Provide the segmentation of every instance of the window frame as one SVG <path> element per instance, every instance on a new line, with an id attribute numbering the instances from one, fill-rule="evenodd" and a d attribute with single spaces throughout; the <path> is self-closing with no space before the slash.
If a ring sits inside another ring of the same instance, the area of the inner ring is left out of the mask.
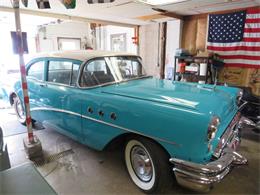
<path id="1" fill-rule="evenodd" d="M 108 57 L 113 57 L 111 56 L 102 56 L 98 57 L 95 57 L 90 59 L 86 61 L 81 65 L 80 72 L 78 76 L 78 79 L 77 84 L 78 88 L 83 89 L 90 89 L 99 87 L 107 85 L 112 84 L 118 83 L 118 80 L 117 82 L 115 78 L 115 81 L 105 83 L 101 84 L 98 84 L 94 86 L 84 87 L 80 86 L 80 82 L 82 75 L 83 72 L 85 67 L 86 66 L 92 62 L 96 60 L 100 60 L 100 59 L 105 61 L 106 65 L 108 66 L 106 61 L 105 58 Z"/>
<path id="2" fill-rule="evenodd" d="M 61 86 L 71 87 L 73 88 L 78 87 L 78 81 L 80 73 L 82 61 L 73 59 L 65 58 L 46 58 L 46 62 L 45 66 L 46 66 L 45 76 L 45 80 L 46 84 L 49 84 Z M 70 74 L 70 80 L 69 82 L 70 84 L 59 83 L 57 82 L 48 81 L 49 62 L 51 61 L 62 61 L 71 62 L 72 64 L 71 72 L 73 69 L 73 65 L 75 64 L 79 66 L 77 78 L 75 84 L 76 85 L 73 85 L 71 84 L 72 80 L 72 74 Z"/>
<path id="3" fill-rule="evenodd" d="M 29 62 L 26 66 L 26 77 L 31 80 L 33 80 L 39 82 L 45 82 L 46 65 L 46 59 L 44 58 L 39 58 L 35 59 Z M 38 62 L 43 62 L 43 73 L 42 73 L 43 75 L 42 80 L 40 80 L 34 77 L 29 76 L 28 73 L 31 67 L 32 66 L 37 63 L 40 63 Z"/>
<path id="4" fill-rule="evenodd" d="M 120 83 L 117 79 L 115 81 L 102 84 L 94 85 L 96 86 L 84 87 L 80 86 L 80 82 L 82 75 L 83 72 L 86 65 L 95 60 L 100 59 L 104 59 L 106 62 L 105 58 L 108 57 L 137 57 L 140 61 L 141 65 L 142 58 L 140 56 L 136 55 L 103 55 L 105 56 L 94 57 L 89 59 L 85 61 L 81 64 L 77 81 L 77 87 L 80 89 L 91 89 L 100 87 L 108 85 Z M 148 75 L 147 75 L 144 77 L 153 77 Z M 121 82 L 126 82 L 131 80 L 126 80 L 128 81 L 123 81 Z M 130 79 L 133 80 L 137 80 L 135 79 Z M 138 77 L 137 79 L 139 79 Z"/>

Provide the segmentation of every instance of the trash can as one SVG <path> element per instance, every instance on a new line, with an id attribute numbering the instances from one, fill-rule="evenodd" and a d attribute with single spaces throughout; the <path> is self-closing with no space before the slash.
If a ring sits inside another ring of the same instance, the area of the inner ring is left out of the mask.
<path id="1" fill-rule="evenodd" d="M 3 135 L 2 129 L 0 126 L 0 171 L 2 171 L 10 168 L 11 167 L 10 164 L 9 156 L 7 146 L 8 145 L 4 144 Z"/>

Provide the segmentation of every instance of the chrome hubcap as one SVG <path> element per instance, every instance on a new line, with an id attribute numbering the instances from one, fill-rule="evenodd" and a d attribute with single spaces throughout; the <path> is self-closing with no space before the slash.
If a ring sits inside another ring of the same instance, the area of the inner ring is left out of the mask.
<path id="1" fill-rule="evenodd" d="M 148 182 L 152 179 L 153 173 L 153 169 L 151 159 L 150 159 L 148 154 L 145 150 L 145 149 L 140 146 L 134 146 L 131 152 L 131 161 L 134 171 L 138 178 L 144 182 Z"/>

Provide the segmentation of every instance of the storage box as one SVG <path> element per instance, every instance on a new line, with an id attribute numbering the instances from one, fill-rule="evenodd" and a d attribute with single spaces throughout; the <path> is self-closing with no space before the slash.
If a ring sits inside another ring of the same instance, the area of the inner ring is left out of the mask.
<path id="1" fill-rule="evenodd" d="M 251 88 L 254 95 L 260 96 L 260 69 L 247 68 L 231 67 L 224 67 L 221 71 L 219 75 L 219 82 L 224 83 L 225 83 L 236 86 L 249 87 Z"/>

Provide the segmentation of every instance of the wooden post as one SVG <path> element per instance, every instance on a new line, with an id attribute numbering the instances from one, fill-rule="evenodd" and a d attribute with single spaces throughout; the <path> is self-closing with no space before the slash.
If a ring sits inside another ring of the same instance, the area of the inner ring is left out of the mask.
<path id="1" fill-rule="evenodd" d="M 166 53 L 166 47 L 167 31 L 167 22 L 163 22 L 162 25 L 161 41 L 161 61 L 160 65 L 161 63 L 160 70 L 160 79 L 164 79 L 165 77 L 165 69 Z"/>

